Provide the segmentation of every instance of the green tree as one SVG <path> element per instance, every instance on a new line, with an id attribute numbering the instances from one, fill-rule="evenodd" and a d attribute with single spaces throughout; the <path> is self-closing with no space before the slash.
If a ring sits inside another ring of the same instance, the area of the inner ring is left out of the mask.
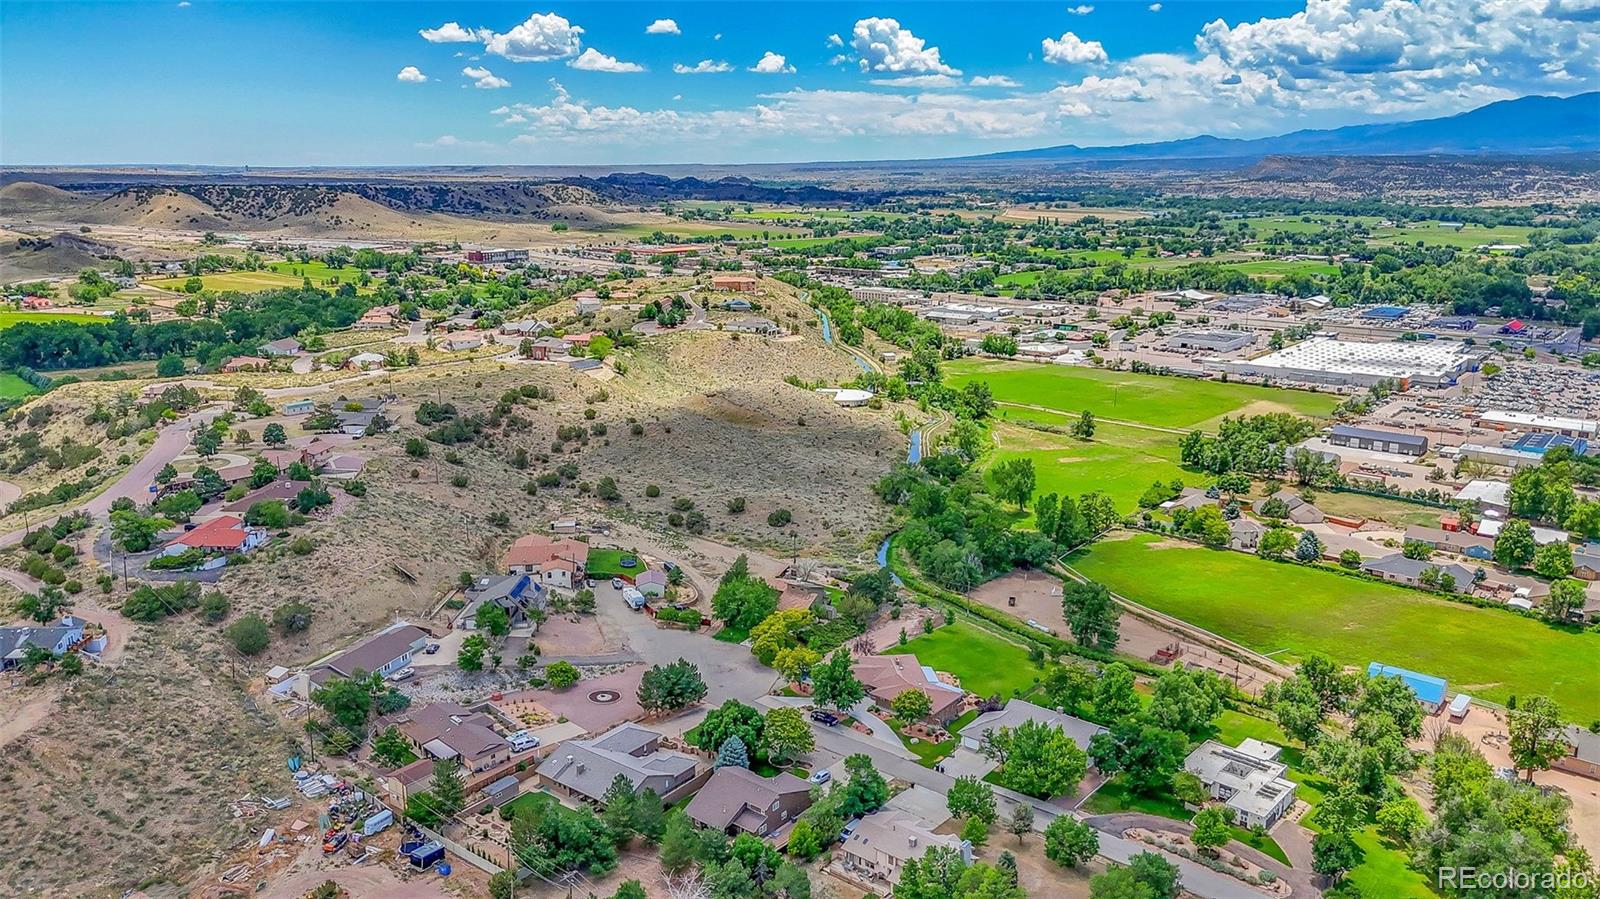
<path id="1" fill-rule="evenodd" d="M 576 667 L 566 660 L 556 660 L 546 666 L 544 675 L 551 687 L 558 689 L 564 689 L 577 683 L 581 678 L 581 673 Z"/>
<path id="2" fill-rule="evenodd" d="M 372 710 L 375 696 L 382 686 L 381 676 L 356 669 L 349 678 L 333 678 L 310 694 L 310 699 L 325 710 L 336 723 L 353 733 L 362 731 Z"/>
<path id="3" fill-rule="evenodd" d="M 1016 837 L 1020 846 L 1024 837 L 1032 830 L 1035 816 L 1032 805 L 1027 803 L 1017 803 L 1013 809 L 1012 815 L 1007 819 L 1006 829 Z"/>
<path id="4" fill-rule="evenodd" d="M 698 702 L 705 697 L 707 689 L 697 667 L 681 657 L 675 662 L 665 665 L 656 665 L 647 670 L 641 679 L 638 698 L 642 707 L 653 712 L 674 711 Z"/>
<path id="5" fill-rule="evenodd" d="M 262 440 L 270 446 L 281 446 L 287 443 L 288 438 L 284 427 L 278 423 L 270 423 L 263 429 Z"/>
<path id="6" fill-rule="evenodd" d="M 1569 750 L 1559 707 L 1552 699 L 1541 694 L 1521 699 L 1516 707 L 1508 710 L 1508 750 L 1514 765 L 1520 770 L 1527 771 L 1530 783 L 1535 771 L 1548 769 L 1552 763 L 1566 756 Z"/>
<path id="7" fill-rule="evenodd" d="M 1072 436 L 1085 441 L 1091 441 L 1096 431 L 1096 423 L 1093 413 L 1085 408 L 1071 426 Z"/>
<path id="8" fill-rule="evenodd" d="M 1542 604 L 1541 613 L 1546 620 L 1552 623 L 1563 624 L 1570 623 L 1575 613 L 1580 613 L 1586 604 L 1587 598 L 1585 585 L 1579 581 L 1565 578 L 1552 582 L 1550 594 Z"/>
<path id="9" fill-rule="evenodd" d="M 478 606 L 474 614 L 476 627 L 496 637 L 504 637 L 509 634 L 511 627 L 509 615 L 505 608 L 494 602 L 484 602 Z"/>
<path id="10" fill-rule="evenodd" d="M 951 815 L 962 818 L 971 817 L 981 818 L 987 823 L 992 823 L 997 819 L 996 804 L 992 787 L 972 775 L 965 775 L 957 778 L 947 791 L 947 804 Z M 1019 808 L 1027 805 L 1019 803 Z"/>
<path id="11" fill-rule="evenodd" d="M 768 755 L 775 762 L 791 761 L 814 750 L 814 733 L 800 710 L 790 707 L 778 707 L 768 711 L 764 719 L 763 738 Z"/>
<path id="12" fill-rule="evenodd" d="M 1268 529 L 1259 539 L 1257 546 L 1257 552 L 1262 558 L 1277 559 L 1295 548 L 1296 542 L 1294 532 L 1286 528 L 1274 527 Z"/>
<path id="13" fill-rule="evenodd" d="M 1277 685 L 1269 685 L 1262 695 L 1263 701 L 1268 705 L 1280 727 L 1290 736 L 1308 746 L 1320 736 L 1326 717 L 1315 689 L 1304 677 L 1292 676 Z"/>
<path id="14" fill-rule="evenodd" d="M 273 611 L 273 624 L 286 636 L 299 633 L 308 629 L 313 618 L 313 610 L 309 604 L 299 601 L 291 601 L 280 606 Z"/>
<path id="15" fill-rule="evenodd" d="M 1402 845 L 1408 845 L 1427 827 L 1427 819 L 1420 805 L 1413 799 L 1407 796 L 1400 796 L 1381 807 L 1376 814 L 1376 823 L 1381 833 L 1388 838 Z"/>
<path id="16" fill-rule="evenodd" d="M 1083 703 L 1093 697 L 1098 680 L 1098 676 L 1085 665 L 1073 662 L 1053 666 L 1046 671 L 1040 686 L 1050 706 L 1075 714 Z"/>
<path id="17" fill-rule="evenodd" d="M 391 769 L 400 767 L 415 757 L 409 743 L 396 725 L 390 725 L 373 739 L 372 758 L 385 768 Z"/>
<path id="18" fill-rule="evenodd" d="M 225 631 L 225 635 L 239 652 L 248 656 L 254 656 L 264 651 L 270 642 L 270 634 L 267 622 L 258 615 L 250 614 L 235 620 Z"/>
<path id="19" fill-rule="evenodd" d="M 1114 662 L 1103 667 L 1094 694 L 1094 704 L 1097 720 L 1109 723 L 1127 718 L 1138 712 L 1142 706 L 1136 688 L 1136 679 L 1131 669 L 1124 663 Z"/>
<path id="20" fill-rule="evenodd" d="M 1045 855 L 1049 860 L 1068 868 L 1076 868 L 1095 857 L 1099 848 L 1098 833 L 1090 826 L 1067 814 L 1061 814 L 1052 820 L 1045 830 Z"/>
<path id="21" fill-rule="evenodd" d="M 157 370 L 157 375 L 164 378 L 182 376 L 186 369 L 183 357 L 175 353 L 167 353 L 158 361 Z"/>
<path id="22" fill-rule="evenodd" d="M 731 735 L 719 746 L 714 763 L 715 768 L 733 767 L 750 768 L 751 761 L 747 745 L 738 735 Z"/>
<path id="23" fill-rule="evenodd" d="M 1028 720 L 1014 728 L 1001 727 L 986 733 L 980 746 L 982 753 L 999 762 L 1000 769 L 996 776 L 1001 785 L 1036 798 L 1046 798 L 1072 794 L 1087 769 L 1087 756 L 1060 726 L 1032 720 Z"/>
<path id="24" fill-rule="evenodd" d="M 990 826 L 981 818 L 973 817 L 965 820 L 961 826 L 959 833 L 960 838 L 975 847 L 980 847 L 986 844 Z"/>
<path id="25" fill-rule="evenodd" d="M 671 816 L 667 820 L 665 830 L 660 842 L 660 861 L 665 870 L 675 873 L 686 870 L 698 860 L 700 842 L 694 823 L 685 815 L 680 814 Z"/>
<path id="26" fill-rule="evenodd" d="M 1313 840 L 1313 871 L 1333 883 L 1340 881 L 1346 872 L 1360 864 L 1364 854 L 1348 834 L 1332 833 L 1318 833 Z"/>
<path id="27" fill-rule="evenodd" d="M 839 812 L 847 818 L 871 813 L 882 807 L 889 798 L 888 786 L 881 774 L 875 768 L 869 756 L 860 753 L 847 756 L 843 761 L 848 775 Z"/>
<path id="28" fill-rule="evenodd" d="M 459 761 L 454 760 L 438 759 L 434 762 L 431 790 L 437 806 L 441 813 L 447 816 L 453 815 L 465 805 L 466 794 Z"/>
<path id="29" fill-rule="evenodd" d="M 852 708 L 865 697 L 865 688 L 853 674 L 851 657 L 847 649 L 840 647 L 825 663 L 813 667 L 811 674 L 814 700 L 819 706 L 844 711 Z"/>
<path id="30" fill-rule="evenodd" d="M 1520 519 L 1513 519 L 1506 522 L 1495 539 L 1494 548 L 1494 558 L 1501 564 L 1513 570 L 1524 568 L 1533 562 L 1537 549 L 1531 528 L 1527 522 Z"/>
<path id="31" fill-rule="evenodd" d="M 110 513 L 113 539 L 125 552 L 136 553 L 146 551 L 153 545 L 156 535 L 174 524 L 169 520 L 160 516 L 145 517 L 132 510 L 123 510 Z"/>
<path id="32" fill-rule="evenodd" d="M 1569 577 L 1574 569 L 1573 555 L 1571 545 L 1563 540 L 1542 545 L 1536 549 L 1532 564 L 1533 569 L 1539 576 L 1552 580 Z"/>
<path id="33" fill-rule="evenodd" d="M 928 695 L 917 689 L 907 689 L 895 696 L 891 703 L 891 709 L 895 717 L 900 721 L 908 725 L 921 721 L 931 713 L 932 707 L 932 701 Z"/>
<path id="34" fill-rule="evenodd" d="M 1096 582 L 1081 583 L 1069 581 L 1063 585 L 1063 610 L 1068 626 L 1078 644 L 1108 651 L 1114 650 L 1119 640 L 1119 610 L 1105 586 Z"/>
<path id="35" fill-rule="evenodd" d="M 600 819 L 610 830 L 614 838 L 619 845 L 627 842 L 633 834 L 633 822 L 638 799 L 631 781 L 624 774 L 617 774 L 602 796 Z"/>
<path id="36" fill-rule="evenodd" d="M 748 631 L 774 612 L 777 606 L 778 591 L 763 581 L 749 575 L 747 566 L 740 567 L 736 564 L 721 580 L 712 600 L 713 614 L 728 627 L 740 631 Z"/>
<path id="37" fill-rule="evenodd" d="M 1192 822 L 1193 828 L 1191 839 L 1197 850 L 1208 855 L 1216 856 L 1216 850 L 1225 845 L 1231 840 L 1231 825 L 1227 810 L 1220 806 L 1213 805 L 1205 808 L 1196 814 Z"/>
<path id="38" fill-rule="evenodd" d="M 1127 869 L 1139 883 L 1149 888 L 1152 899 L 1177 899 L 1182 888 L 1179 868 L 1155 852 L 1143 851 L 1132 856 L 1128 862 Z"/>
<path id="39" fill-rule="evenodd" d="M 1228 687 L 1215 673 L 1203 668 L 1187 668 L 1180 664 L 1163 673 L 1156 682 L 1148 714 L 1151 721 L 1162 727 L 1195 736 L 1202 732 L 1221 714 Z"/>
<path id="40" fill-rule="evenodd" d="M 1097 768 L 1108 775 L 1122 774 L 1130 789 L 1141 795 L 1155 795 L 1169 788 L 1174 775 L 1181 767 L 1187 752 L 1188 740 L 1182 733 L 1165 729 L 1130 717 L 1114 724 L 1109 731 L 1095 734 L 1091 739 L 1089 753 Z"/>
<path id="41" fill-rule="evenodd" d="M 1025 508 L 1032 496 L 1036 485 L 1036 476 L 1032 460 L 1023 456 L 1002 461 L 991 468 L 990 475 L 995 497 L 1010 502 L 1021 508 Z"/>
<path id="42" fill-rule="evenodd" d="M 1149 887 L 1136 878 L 1129 868 L 1119 866 L 1110 868 L 1100 874 L 1094 875 L 1090 880 L 1089 899 L 1153 899 L 1153 893 Z"/>
<path id="43" fill-rule="evenodd" d="M 470 672 L 482 671 L 484 667 L 484 657 L 489 649 L 488 641 L 483 635 L 474 633 L 463 639 L 457 655 L 457 665 L 460 670 Z"/>

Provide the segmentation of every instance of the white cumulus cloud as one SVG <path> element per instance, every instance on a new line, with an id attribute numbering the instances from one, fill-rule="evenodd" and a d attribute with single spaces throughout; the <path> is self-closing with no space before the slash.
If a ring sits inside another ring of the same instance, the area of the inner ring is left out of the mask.
<path id="1" fill-rule="evenodd" d="M 474 87 L 481 89 L 499 89 L 511 86 L 510 82 L 503 78 L 496 76 L 487 68 L 467 66 L 461 70 L 461 74 L 474 80 Z"/>
<path id="2" fill-rule="evenodd" d="M 973 87 L 989 87 L 1012 88 L 1020 87 L 1020 83 L 1007 76 L 1001 75 L 991 76 L 973 76 L 968 83 Z"/>
<path id="3" fill-rule="evenodd" d="M 634 73 L 646 71 L 644 67 L 636 63 L 621 61 L 615 57 L 604 54 L 591 47 L 584 50 L 583 53 L 568 62 L 569 67 L 580 70 L 613 73 Z"/>
<path id="4" fill-rule="evenodd" d="M 1086 4 L 1070 7 L 1066 10 L 1070 15 L 1084 16 L 1093 12 L 1096 7 Z"/>
<path id="5" fill-rule="evenodd" d="M 1157 3 L 1152 3 L 1147 7 L 1148 11 L 1153 12 L 1160 12 L 1163 7 L 1161 2 L 1155 2 Z"/>
<path id="6" fill-rule="evenodd" d="M 859 59 L 861 71 L 904 73 L 925 73 L 959 75 L 961 71 L 944 63 L 938 47 L 927 47 L 924 40 L 905 28 L 896 19 L 872 17 L 857 21 L 853 29 L 851 44 Z"/>
<path id="7" fill-rule="evenodd" d="M 767 50 L 763 56 L 754 66 L 750 67 L 748 71 L 764 74 L 793 74 L 796 70 L 793 65 L 788 64 L 785 56 Z"/>
<path id="8" fill-rule="evenodd" d="M 415 66 L 409 65 L 404 67 L 397 73 L 396 77 L 398 81 L 410 83 L 422 83 L 428 81 L 427 77 Z"/>
<path id="9" fill-rule="evenodd" d="M 694 74 L 723 73 L 731 71 L 733 67 L 725 61 L 714 61 L 710 59 L 704 59 L 692 66 L 680 63 L 673 64 L 673 71 L 678 74 Z"/>
<path id="10" fill-rule="evenodd" d="M 578 55 L 581 46 L 580 35 L 585 31 L 557 13 L 535 13 L 522 23 L 503 33 L 488 32 L 484 38 L 486 51 L 516 62 L 538 62 L 569 58 Z"/>
<path id="11" fill-rule="evenodd" d="M 878 86 L 908 88 L 926 88 L 955 87 L 961 84 L 960 80 L 952 76 L 940 74 L 930 74 L 926 75 L 910 75 L 870 79 L 868 83 Z"/>
<path id="12" fill-rule="evenodd" d="M 662 34 L 681 35 L 681 30 L 675 20 L 668 18 L 656 19 L 644 29 L 647 34 Z"/>
<path id="13" fill-rule="evenodd" d="M 826 44 L 830 47 L 844 47 L 844 42 L 841 36 L 837 33 L 833 33 L 827 36 Z"/>
<path id="14" fill-rule="evenodd" d="M 443 43 L 470 42 L 482 39 L 480 35 L 463 27 L 454 20 L 432 29 L 423 29 L 418 32 L 423 39 L 431 43 Z"/>
<path id="15" fill-rule="evenodd" d="M 1107 61 L 1108 57 L 1101 43 L 1097 41 L 1084 41 L 1071 31 L 1066 31 L 1059 39 L 1045 38 L 1042 43 L 1043 57 L 1048 63 L 1067 64 L 1102 63 Z"/>

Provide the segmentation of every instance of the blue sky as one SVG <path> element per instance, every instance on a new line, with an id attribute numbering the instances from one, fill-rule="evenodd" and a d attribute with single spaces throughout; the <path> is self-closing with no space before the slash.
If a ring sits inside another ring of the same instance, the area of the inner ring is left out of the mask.
<path id="1" fill-rule="evenodd" d="M 1292 2 L 874 3 L 216 3 L 35 3 L 6 1 L 0 11 L 0 164 L 171 163 L 272 165 L 721 163 L 947 156 L 1067 143 L 1094 145 L 1180 138 L 1205 133 L 1249 138 L 1299 128 L 1447 114 L 1529 93 L 1572 94 L 1600 84 L 1600 10 L 1594 0 L 1300 0 Z"/>

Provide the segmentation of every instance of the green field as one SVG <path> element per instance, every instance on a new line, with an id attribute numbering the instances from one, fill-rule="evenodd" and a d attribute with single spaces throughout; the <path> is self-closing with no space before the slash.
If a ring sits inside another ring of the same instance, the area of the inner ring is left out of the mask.
<path id="1" fill-rule="evenodd" d="M 272 272 L 298 278 L 310 277 L 314 285 L 321 286 L 328 282 L 356 284 L 365 270 L 349 266 L 334 268 L 321 261 L 301 262 L 284 261 L 271 263 L 267 266 Z"/>
<path id="2" fill-rule="evenodd" d="M 300 287 L 303 283 L 300 277 L 268 271 L 240 271 L 224 273 L 201 275 L 202 290 L 252 292 L 287 287 Z M 147 281 L 149 285 L 183 293 L 188 276 Z"/>
<path id="3" fill-rule="evenodd" d="M 1268 562 L 1245 554 L 1166 542 L 1147 534 L 1120 540 L 1104 540 L 1071 558 L 1072 567 L 1124 596 L 1289 663 L 1317 651 L 1342 664 L 1363 668 L 1374 659 L 1446 678 L 1452 689 L 1503 704 L 1511 695 L 1547 694 L 1559 702 L 1569 720 L 1587 722 L 1600 718 L 1600 681 L 1592 662 L 1600 656 L 1600 632 L 1569 633 L 1507 612 L 1455 603 L 1400 586 L 1371 582 L 1299 565 Z"/>
<path id="4" fill-rule="evenodd" d="M 1347 492 L 1328 491 L 1317 494 L 1316 506 L 1329 515 L 1379 519 L 1401 528 L 1412 525 L 1438 527 L 1439 520 L 1448 510 L 1387 498 Z"/>
<path id="5" fill-rule="evenodd" d="M 1329 415 L 1338 401 L 1336 396 L 1250 385 L 1078 367 L 986 360 L 961 360 L 946 366 L 947 381 L 956 388 L 971 380 L 987 381 L 997 401 L 1043 406 L 1050 410 L 1073 412 L 1088 409 L 1101 418 L 1181 429 L 1214 427 L 1224 415 L 1288 412 L 1317 417 Z"/>
<path id="6" fill-rule="evenodd" d="M 1034 410 L 1002 407 L 992 429 L 1001 446 L 990 458 L 989 464 L 1019 457 L 1032 459 L 1036 474 L 1036 496 L 1051 493 L 1077 496 L 1095 489 L 1107 494 L 1120 510 L 1131 511 L 1140 495 L 1157 479 L 1165 483 L 1178 479 L 1195 486 L 1207 480 L 1186 471 L 1178 463 L 1178 436 L 1170 432 L 1099 422 L 1093 440 L 1083 442 L 1067 434 L 1040 431 L 1010 422 L 1036 422 L 1060 428 L 1069 427 L 1071 417 Z"/>
<path id="7" fill-rule="evenodd" d="M 1458 229 L 1441 227 L 1438 221 L 1409 223 L 1395 228 L 1375 229 L 1371 232 L 1374 243 L 1404 243 L 1409 244 L 1421 241 L 1429 245 L 1439 245 L 1470 249 L 1481 245 L 1500 244 L 1526 244 L 1531 228 L 1527 226 L 1505 225 L 1491 227 L 1467 223 Z"/>
<path id="8" fill-rule="evenodd" d="M 965 690 L 983 696 L 999 695 L 1008 698 L 1031 690 L 1041 670 L 1030 660 L 1025 648 L 969 623 L 957 622 L 885 650 L 886 654 L 914 653 L 920 663 L 957 676 Z"/>
<path id="9" fill-rule="evenodd" d="M 1227 267 L 1259 278 L 1276 278 L 1291 275 L 1331 275 L 1339 273 L 1340 267 L 1332 263 L 1312 260 L 1262 259 L 1261 260 L 1230 263 Z"/>
<path id="10" fill-rule="evenodd" d="M 638 564 L 630 568 L 624 568 L 621 564 L 621 560 L 625 555 L 637 559 L 637 553 L 630 550 L 604 549 L 591 549 L 588 553 L 585 566 L 589 577 L 599 579 L 625 575 L 634 576 L 646 570 Z"/>
<path id="11" fill-rule="evenodd" d="M 106 317 L 77 313 L 25 312 L 24 311 L 0 311 L 0 329 L 8 328 L 16 324 L 27 322 L 35 323 L 64 322 L 80 324 L 96 321 L 106 321 Z"/>
<path id="12" fill-rule="evenodd" d="M 29 396 L 37 392 L 33 386 L 14 373 L 8 372 L 0 372 L 0 399 L 16 399 Z"/>

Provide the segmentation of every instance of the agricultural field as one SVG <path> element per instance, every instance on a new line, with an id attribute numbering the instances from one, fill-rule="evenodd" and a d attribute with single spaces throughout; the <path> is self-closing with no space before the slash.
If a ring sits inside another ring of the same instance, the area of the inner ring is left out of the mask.
<path id="1" fill-rule="evenodd" d="M 293 261 L 269 262 L 268 267 L 272 272 L 298 278 L 310 278 L 314 285 L 349 283 L 357 283 L 364 270 L 349 266 L 334 268 L 321 261 L 303 262 Z"/>
<path id="2" fill-rule="evenodd" d="M 1361 580 L 1328 571 L 1140 535 L 1102 541 L 1068 560 L 1076 570 L 1134 601 L 1182 619 L 1288 663 L 1317 651 L 1344 665 L 1362 667 L 1375 659 L 1443 677 L 1453 688 L 1497 703 L 1514 696 L 1544 693 L 1555 699 L 1570 720 L 1588 722 L 1600 717 L 1600 697 L 1589 661 L 1600 656 L 1600 633 L 1570 633 L 1506 612 L 1455 603 L 1404 587 Z"/>
<path id="3" fill-rule="evenodd" d="M 42 323 L 67 321 L 80 324 L 98 320 L 103 321 L 105 317 L 82 313 L 24 312 L 23 311 L 0 311 L 0 329 L 4 329 L 23 322 Z"/>
<path id="4" fill-rule="evenodd" d="M 1230 263 L 1227 267 L 1255 277 L 1266 278 L 1278 278 L 1293 275 L 1332 275 L 1340 272 L 1340 266 L 1331 263 L 1312 260 L 1268 259 Z"/>
<path id="5" fill-rule="evenodd" d="M 1070 417 L 1030 409 L 1002 408 L 992 427 L 1000 448 L 992 455 L 990 464 L 1018 457 L 1032 459 L 1037 477 L 1036 495 L 1055 493 L 1075 496 L 1094 490 L 1105 492 L 1123 512 L 1132 510 L 1141 494 L 1156 480 L 1166 483 L 1176 479 L 1198 485 L 1203 479 L 1179 466 L 1177 434 L 1099 421 L 1094 439 L 1082 442 L 1064 431 L 1073 422 Z M 1062 429 L 1058 433 L 1027 427 L 1025 421 Z"/>
<path id="6" fill-rule="evenodd" d="M 0 399 L 16 399 L 29 396 L 37 391 L 33 386 L 14 373 L 8 371 L 0 373 Z"/>
<path id="7" fill-rule="evenodd" d="M 239 271 L 201 275 L 202 290 L 252 292 L 288 287 L 300 287 L 304 281 L 301 277 L 269 271 Z M 149 285 L 183 293 L 188 276 L 145 281 Z"/>
<path id="8" fill-rule="evenodd" d="M 1078 367 L 984 360 L 962 360 L 947 366 L 947 379 L 955 388 L 974 380 L 987 381 L 997 401 L 1038 406 L 1054 411 L 1074 413 L 1088 408 L 1098 418 L 1183 430 L 1213 428 L 1223 416 L 1285 411 L 1319 418 L 1330 414 L 1338 401 L 1333 395 L 1249 385 Z"/>
<path id="9" fill-rule="evenodd" d="M 1408 244 L 1420 241 L 1429 245 L 1449 246 L 1468 249 L 1487 244 L 1526 244 L 1531 227 L 1514 225 L 1487 226 L 1465 223 L 1459 228 L 1445 228 L 1436 221 L 1408 223 L 1397 227 L 1372 230 L 1372 242 L 1379 244 Z"/>

